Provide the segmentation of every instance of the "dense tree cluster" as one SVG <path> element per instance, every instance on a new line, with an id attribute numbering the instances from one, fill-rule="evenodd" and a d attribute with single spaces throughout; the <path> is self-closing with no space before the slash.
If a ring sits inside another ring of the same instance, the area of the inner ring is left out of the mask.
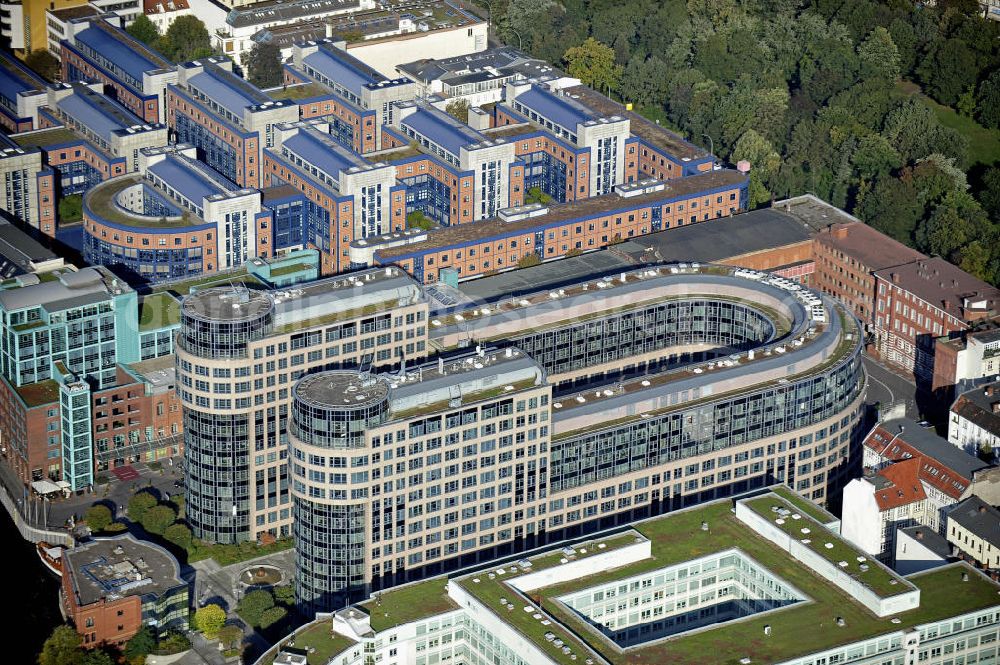
<path id="1" fill-rule="evenodd" d="M 125 29 L 134 37 L 159 51 L 163 56 L 176 63 L 186 62 L 216 54 L 211 44 L 211 38 L 204 23 L 194 15 L 178 16 L 170 25 L 165 34 L 161 35 L 156 25 L 144 15 L 140 15 Z"/>
<path id="2" fill-rule="evenodd" d="M 774 199 L 809 192 L 857 214 L 877 228 L 927 253 L 938 253 L 988 281 L 1000 281 L 1000 172 L 990 166 L 970 164 L 968 139 L 942 123 L 922 93 L 992 129 L 1000 125 L 1000 25 L 980 17 L 976 0 L 940 0 L 935 8 L 905 0 L 629 0 L 502 0 L 492 3 L 495 27 L 500 37 L 554 63 L 601 91 L 627 102 L 700 143 L 710 136 L 721 158 L 751 161 L 751 203 L 756 206 Z"/>

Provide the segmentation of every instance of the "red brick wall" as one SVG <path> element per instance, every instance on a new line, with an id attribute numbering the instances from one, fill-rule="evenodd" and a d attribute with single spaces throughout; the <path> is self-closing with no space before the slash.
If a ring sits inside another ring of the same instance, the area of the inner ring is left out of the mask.
<path id="1" fill-rule="evenodd" d="M 142 625 L 141 610 L 141 602 L 139 596 L 128 596 L 113 601 L 103 600 L 83 606 L 78 605 L 72 584 L 72 575 L 65 573 L 62 577 L 63 593 L 67 614 L 81 637 L 83 648 L 93 648 L 103 644 L 109 644 L 121 646 L 129 639 L 138 632 Z"/>

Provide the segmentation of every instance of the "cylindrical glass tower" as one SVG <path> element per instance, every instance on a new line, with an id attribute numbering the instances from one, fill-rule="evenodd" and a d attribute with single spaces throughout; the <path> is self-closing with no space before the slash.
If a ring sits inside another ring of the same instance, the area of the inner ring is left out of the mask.
<path id="1" fill-rule="evenodd" d="M 247 342 L 264 337 L 273 327 L 274 304 L 269 294 L 233 288 L 212 288 L 185 297 L 182 307 L 182 324 L 177 343 L 178 370 L 184 413 L 186 492 L 186 516 L 195 537 L 212 542 L 231 543 L 247 540 L 251 532 L 250 518 L 251 498 L 249 436 L 250 410 L 232 407 L 232 368 L 247 363 Z"/>
<path id="2" fill-rule="evenodd" d="M 304 377 L 295 385 L 289 436 L 292 473 L 293 522 L 296 556 L 296 601 L 306 613 L 334 610 L 353 589 L 363 589 L 366 579 L 365 563 L 366 501 L 367 469 L 356 468 L 351 462 L 366 446 L 365 431 L 385 422 L 389 415 L 389 387 L 385 380 L 352 371 L 331 371 Z"/>

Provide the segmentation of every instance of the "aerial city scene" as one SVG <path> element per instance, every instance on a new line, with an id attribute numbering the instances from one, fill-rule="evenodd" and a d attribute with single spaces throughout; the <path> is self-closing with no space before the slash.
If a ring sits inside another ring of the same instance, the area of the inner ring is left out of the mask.
<path id="1" fill-rule="evenodd" d="M 5 543 L 5 664 L 37 665 L 1000 665 L 1000 0 L 0 0 L 0 531 Z"/>

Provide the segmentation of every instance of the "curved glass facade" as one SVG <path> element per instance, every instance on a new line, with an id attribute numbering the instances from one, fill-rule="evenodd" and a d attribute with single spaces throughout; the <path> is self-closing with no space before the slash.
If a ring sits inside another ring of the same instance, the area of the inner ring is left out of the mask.
<path id="1" fill-rule="evenodd" d="M 250 461 L 248 417 L 244 414 L 214 414 L 186 408 L 184 412 L 186 495 L 186 516 L 195 537 L 212 542 L 231 543 L 246 540 L 249 529 L 250 499 L 249 468 Z"/>
<path id="2" fill-rule="evenodd" d="M 825 370 L 782 383 L 770 382 L 733 397 L 672 411 L 620 426 L 584 433 L 553 442 L 551 448 L 550 483 L 552 492 L 573 488 L 641 469 L 701 455 L 810 426 L 843 412 L 859 397 L 864 385 L 859 343 L 844 359 Z"/>
<path id="3" fill-rule="evenodd" d="M 542 365 L 549 374 L 557 374 L 623 359 L 660 349 L 691 344 L 708 344 L 727 349 L 737 350 L 753 348 L 769 341 L 775 335 L 775 329 L 769 317 L 753 307 L 728 300 L 693 297 L 680 300 L 660 302 L 598 318 L 510 338 L 503 344 L 520 348 Z"/>
<path id="4" fill-rule="evenodd" d="M 188 353 L 205 358 L 230 358 L 246 356 L 246 346 L 249 341 L 262 338 L 272 330 L 274 317 L 274 303 L 268 294 L 222 288 L 201 291 L 185 298 L 182 308 L 182 320 L 180 342 Z"/>
<path id="5" fill-rule="evenodd" d="M 367 481 L 368 472 L 350 473 L 347 467 L 347 457 L 325 456 L 328 451 L 365 447 L 365 430 L 386 422 L 389 416 L 390 392 L 384 379 L 366 377 L 355 371 L 330 371 L 304 377 L 294 387 L 289 439 L 293 464 L 293 529 L 296 551 L 296 601 L 309 612 L 328 611 L 340 605 L 346 593 L 366 584 L 365 544 L 366 540 L 365 500 L 351 503 L 348 482 Z"/>

